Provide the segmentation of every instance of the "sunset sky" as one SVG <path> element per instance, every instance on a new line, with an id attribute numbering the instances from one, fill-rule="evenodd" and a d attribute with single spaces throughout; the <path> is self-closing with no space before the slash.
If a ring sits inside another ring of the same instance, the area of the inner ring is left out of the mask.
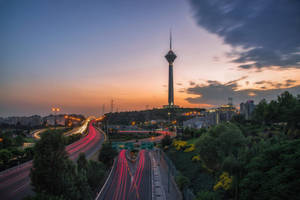
<path id="1" fill-rule="evenodd" d="M 51 106 L 59 106 L 63 113 L 82 113 L 88 115 L 101 115 L 103 103 L 107 112 L 112 98 L 118 111 L 137 110 L 167 105 L 168 64 L 164 57 L 168 50 L 170 27 L 173 34 L 173 48 L 178 57 L 174 64 L 175 104 L 185 107 L 212 107 L 227 103 L 228 97 L 232 97 L 235 105 L 249 99 L 254 99 L 256 104 L 263 98 L 270 100 L 285 90 L 300 95 L 300 22 L 300 1 L 277 1 L 273 0 L 233 1 L 229 5 L 227 1 L 191 0 L 84 0 L 0 0 L 0 116 L 29 115 L 37 114 L 44 115 L 51 113 Z"/>

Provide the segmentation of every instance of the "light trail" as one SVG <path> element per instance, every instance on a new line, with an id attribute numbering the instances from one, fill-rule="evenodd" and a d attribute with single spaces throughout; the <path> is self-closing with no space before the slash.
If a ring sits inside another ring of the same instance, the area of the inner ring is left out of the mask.
<path id="1" fill-rule="evenodd" d="M 140 150 L 138 158 L 135 164 L 128 161 L 126 155 L 126 150 L 121 150 L 116 161 L 115 160 L 111 173 L 114 175 L 110 176 L 108 180 L 109 184 L 105 184 L 100 193 L 97 197 L 98 200 L 105 200 L 109 199 L 114 200 L 124 200 L 128 199 L 133 200 L 150 200 L 152 196 L 151 167 L 150 157 L 148 155 L 148 151 L 144 150 Z M 136 169 L 132 174 L 130 164 L 136 165 Z"/>
<path id="2" fill-rule="evenodd" d="M 20 166 L 9 169 L 0 173 L 0 192 L 1 200 L 10 199 L 23 199 L 26 195 L 30 194 L 30 179 L 29 175 L 30 173 L 30 169 L 32 166 L 32 160 L 27 162 L 20 165 Z M 91 121 L 88 127 L 88 133 L 85 137 L 74 143 L 67 146 L 66 149 L 69 155 L 69 159 L 75 160 L 80 152 L 84 152 L 89 156 L 93 154 L 101 145 L 103 140 L 103 136 L 93 127 L 93 121 Z"/>
<path id="3" fill-rule="evenodd" d="M 137 192 L 138 190 L 140 181 L 142 172 L 143 172 L 144 166 L 144 161 L 145 157 L 144 156 L 144 151 L 146 150 L 141 150 L 139 154 L 140 155 L 139 158 L 138 166 L 134 175 L 133 181 L 130 187 L 129 193 L 130 192 L 132 192 L 135 188 Z"/>

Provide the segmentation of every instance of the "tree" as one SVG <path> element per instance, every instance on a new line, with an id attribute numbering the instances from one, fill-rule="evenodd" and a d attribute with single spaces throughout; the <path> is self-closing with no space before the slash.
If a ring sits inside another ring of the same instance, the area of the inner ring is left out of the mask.
<path id="1" fill-rule="evenodd" d="M 84 170 L 87 171 L 88 167 L 88 160 L 87 162 L 86 157 L 84 153 L 80 153 L 77 161 L 77 167 L 78 171 Z"/>
<path id="2" fill-rule="evenodd" d="M 170 136 L 169 135 L 165 135 L 161 141 L 162 148 L 163 147 L 168 146 L 172 144 L 172 140 Z"/>
<path id="3" fill-rule="evenodd" d="M 1 149 L 0 152 L 0 163 L 4 165 L 6 165 L 12 157 L 14 155 L 7 149 Z"/>
<path id="4" fill-rule="evenodd" d="M 112 147 L 111 143 L 107 142 L 102 145 L 102 148 L 98 157 L 98 159 L 99 161 L 104 163 L 106 166 L 110 166 L 113 162 L 113 160 L 118 154 L 118 152 Z"/>
<path id="5" fill-rule="evenodd" d="M 25 197 L 24 200 L 65 200 L 62 196 L 58 196 L 48 195 L 43 193 L 39 193 L 34 196 Z"/>
<path id="6" fill-rule="evenodd" d="M 204 163 L 209 169 L 216 170 L 220 169 L 225 158 L 231 156 L 237 157 L 238 153 L 241 148 L 245 146 L 246 141 L 240 129 L 235 125 L 231 123 L 224 123 L 212 128 L 206 133 L 204 133 L 196 144 L 198 150 L 201 158 Z"/>
<path id="7" fill-rule="evenodd" d="M 199 192 L 198 191 L 196 200 L 216 200 L 220 199 L 220 196 L 219 198 L 218 193 L 211 191 L 210 191 L 203 190 Z"/>
<path id="8" fill-rule="evenodd" d="M 252 158 L 246 166 L 247 173 L 243 178 L 241 182 L 241 199 L 244 200 L 280 199 L 299 199 L 299 192 L 300 156 L 300 139 L 290 140 L 280 141 L 274 144 L 266 146 L 262 152 Z"/>
<path id="9" fill-rule="evenodd" d="M 103 180 L 105 176 L 105 166 L 103 163 L 91 160 L 88 163 L 87 176 L 87 180 L 89 185 L 94 192 L 96 192 L 98 189 L 100 184 Z"/>
<path id="10" fill-rule="evenodd" d="M 65 148 L 65 137 L 59 132 L 55 132 L 50 134 L 43 134 L 40 141 L 38 141 L 34 148 L 35 156 L 34 154 L 33 165 L 30 176 L 32 184 L 37 195 L 36 197 L 40 194 L 46 194 L 45 198 L 53 199 L 60 199 L 61 197 L 65 199 L 72 199 L 77 200 L 88 199 L 92 199 L 92 195 L 91 188 L 88 182 L 88 162 L 86 159 L 84 154 L 80 154 L 77 163 L 77 168 L 72 161 L 68 159 L 67 151 L 66 153 Z"/>
<path id="11" fill-rule="evenodd" d="M 24 142 L 24 138 L 22 136 L 18 135 L 15 139 L 15 142 L 16 146 L 22 146 Z"/>
<path id="12" fill-rule="evenodd" d="M 258 105 L 257 104 L 253 112 L 253 119 L 256 123 L 260 124 L 265 123 L 265 118 L 267 110 L 267 103 L 265 99 L 264 99 L 260 101 Z"/>
<path id="13" fill-rule="evenodd" d="M 179 189 L 182 191 L 189 186 L 190 182 L 190 179 L 189 181 L 188 177 L 181 175 L 177 176 L 176 176 L 175 180 L 177 185 L 178 185 Z"/>
<path id="14" fill-rule="evenodd" d="M 34 148 L 32 147 L 27 147 L 29 148 L 25 148 L 24 151 L 25 157 L 29 159 L 32 159 L 34 155 Z"/>
<path id="15" fill-rule="evenodd" d="M 77 174 L 75 180 L 76 196 L 74 197 L 73 195 L 72 199 L 76 199 L 80 200 L 83 199 L 85 200 L 92 199 L 92 193 L 90 185 L 88 184 L 87 171 L 83 169 L 82 169 L 77 172 Z"/>
<path id="16" fill-rule="evenodd" d="M 72 161 L 68 160 L 68 156 L 65 150 L 64 142 L 64 138 L 62 134 L 55 132 L 51 134 L 43 134 L 40 140 L 36 144 L 34 148 L 35 156 L 34 154 L 33 165 L 30 175 L 31 179 L 31 183 L 34 188 L 34 191 L 38 193 L 43 193 L 56 196 L 70 196 L 72 192 L 71 191 L 74 186 L 75 171 L 75 167 Z"/>
<path id="17" fill-rule="evenodd" d="M 24 154 L 24 150 L 14 147 L 10 149 L 10 150 L 14 157 L 17 157 L 18 160 L 22 158 Z"/>
<path id="18" fill-rule="evenodd" d="M 245 124 L 246 122 L 245 115 L 241 114 L 237 114 L 233 116 L 231 122 L 241 124 Z"/>

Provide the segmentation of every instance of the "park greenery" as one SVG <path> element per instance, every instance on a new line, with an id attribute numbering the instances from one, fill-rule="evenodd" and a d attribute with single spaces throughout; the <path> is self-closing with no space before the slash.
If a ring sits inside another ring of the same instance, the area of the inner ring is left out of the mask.
<path id="1" fill-rule="evenodd" d="M 235 116 L 230 122 L 219 124 L 206 130 L 185 129 L 181 135 L 174 139 L 166 138 L 162 141 L 162 147 L 175 165 L 180 174 L 176 179 L 179 188 L 183 191 L 188 188 L 192 190 L 198 200 L 238 199 L 245 200 L 282 199 L 299 199 L 298 190 L 300 182 L 300 106 L 300 96 L 296 97 L 284 91 L 277 99 L 270 102 L 263 100 L 256 106 L 251 120 L 246 120 L 243 116 L 239 115 Z"/>
<path id="2" fill-rule="evenodd" d="M 22 163 L 31 159 L 32 159 L 33 155 L 33 150 L 30 146 L 25 148 L 23 145 L 25 143 L 34 142 L 33 138 L 29 138 L 27 134 L 27 130 L 18 129 L 14 129 L 8 128 L 10 129 L 1 129 L 0 132 L 0 171 L 4 170 L 11 167 Z"/>
<path id="3" fill-rule="evenodd" d="M 34 155 L 33 148 L 37 140 L 33 138 L 33 136 L 28 134 L 26 130 L 16 129 L 5 129 L 0 132 L 0 170 L 4 170 L 9 168 L 23 163 L 27 161 L 32 160 Z M 80 139 L 82 135 L 80 134 L 75 134 L 66 137 L 64 141 L 66 145 L 70 144 Z M 71 128 L 64 128 L 60 129 L 48 129 L 41 134 L 52 134 L 53 132 L 57 132 L 62 133 L 67 132 Z"/>
<path id="4" fill-rule="evenodd" d="M 103 183 L 107 168 L 103 163 L 91 160 L 88 161 L 83 153 L 79 155 L 76 164 L 68 158 L 68 154 L 65 149 L 66 139 L 61 132 L 55 132 L 51 134 L 43 134 L 40 140 L 36 144 L 34 148 L 34 153 L 33 166 L 30 173 L 31 183 L 35 192 L 35 196 L 26 198 L 29 200 L 38 199 L 43 199 L 47 200 L 54 199 L 70 199 L 74 200 L 78 199 L 93 199 Z"/>

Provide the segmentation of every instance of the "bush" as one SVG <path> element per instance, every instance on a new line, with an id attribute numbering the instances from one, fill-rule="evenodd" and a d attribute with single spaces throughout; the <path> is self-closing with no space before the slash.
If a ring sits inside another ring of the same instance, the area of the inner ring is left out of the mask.
<path id="1" fill-rule="evenodd" d="M 181 191 L 182 191 L 190 185 L 190 181 L 188 177 L 181 175 L 177 176 L 176 175 L 175 180 L 177 185 Z"/>
<path id="2" fill-rule="evenodd" d="M 6 149 L 1 149 L 0 152 L 0 161 L 1 165 L 6 165 L 12 157 L 14 155 L 11 153 L 12 152 Z"/>
<path id="3" fill-rule="evenodd" d="M 203 190 L 197 193 L 197 197 L 196 200 L 216 200 L 220 199 L 220 198 L 216 192 L 209 191 Z"/>
<path id="4" fill-rule="evenodd" d="M 115 157 L 119 154 L 118 153 L 112 146 L 111 143 L 107 142 L 102 145 L 102 148 L 98 157 L 98 159 L 99 161 L 104 163 L 107 167 L 111 166 Z"/>
<path id="5" fill-rule="evenodd" d="M 165 135 L 161 141 L 162 148 L 163 147 L 168 146 L 172 144 L 172 140 L 170 136 L 169 135 Z"/>

